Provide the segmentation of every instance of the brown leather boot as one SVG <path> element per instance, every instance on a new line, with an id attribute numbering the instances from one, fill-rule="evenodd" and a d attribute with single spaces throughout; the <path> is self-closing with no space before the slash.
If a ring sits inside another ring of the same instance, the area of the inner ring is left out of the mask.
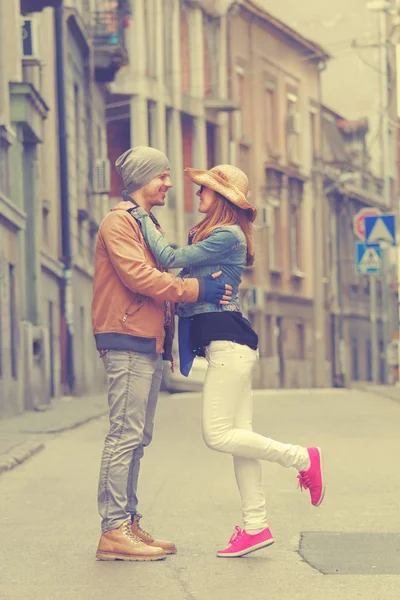
<path id="1" fill-rule="evenodd" d="M 128 519 L 118 529 L 109 531 L 101 535 L 96 555 L 96 560 L 113 561 L 111 560 L 134 561 L 146 561 L 161 560 L 166 558 L 166 554 L 163 549 L 154 545 L 150 546 L 144 543 L 136 536 L 131 532 L 131 524 Z"/>
<path id="2" fill-rule="evenodd" d="M 137 514 L 133 515 L 131 529 L 133 534 L 139 538 L 144 543 L 151 547 L 158 547 L 163 549 L 166 554 L 175 554 L 177 551 L 175 544 L 171 542 L 154 539 L 149 533 L 145 531 L 140 527 L 139 522 L 143 515 Z"/>

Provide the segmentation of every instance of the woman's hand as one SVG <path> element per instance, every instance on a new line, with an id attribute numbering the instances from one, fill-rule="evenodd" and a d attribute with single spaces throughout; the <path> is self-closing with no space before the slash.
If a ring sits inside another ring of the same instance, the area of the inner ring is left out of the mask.
<path id="1" fill-rule="evenodd" d="M 230 303 L 232 296 L 232 286 L 228 284 L 225 284 L 215 281 L 217 279 L 222 275 L 222 270 L 207 276 L 205 278 L 206 296 L 205 301 L 214 304 L 228 305 Z"/>

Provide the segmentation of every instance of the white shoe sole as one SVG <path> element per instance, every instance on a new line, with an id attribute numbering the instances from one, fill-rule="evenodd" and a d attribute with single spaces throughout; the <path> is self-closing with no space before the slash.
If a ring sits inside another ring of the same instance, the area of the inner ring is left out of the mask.
<path id="1" fill-rule="evenodd" d="M 217 552 L 217 557 L 226 558 L 232 558 L 244 556 L 258 550 L 269 546 L 273 544 L 275 540 L 274 539 L 270 539 L 270 540 L 263 542 L 262 542 L 247 549 L 239 552 L 233 553 L 223 553 Z"/>
<path id="2" fill-rule="evenodd" d="M 125 555 L 112 553 L 96 552 L 96 560 L 101 561 L 151 561 L 164 560 L 166 557 L 166 555 L 147 556 L 133 555 Z"/>
<path id="3" fill-rule="evenodd" d="M 318 450 L 320 455 L 320 465 L 321 475 L 322 491 L 321 496 L 317 504 L 313 505 L 318 508 L 322 503 L 324 499 L 325 493 L 325 486 L 324 475 L 323 462 L 322 453 L 321 449 L 317 447 Z"/>

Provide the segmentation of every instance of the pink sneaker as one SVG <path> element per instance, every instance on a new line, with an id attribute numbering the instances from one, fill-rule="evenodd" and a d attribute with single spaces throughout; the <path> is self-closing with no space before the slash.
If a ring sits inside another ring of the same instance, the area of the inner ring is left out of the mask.
<path id="1" fill-rule="evenodd" d="M 217 551 L 217 557 L 240 557 L 265 547 L 272 545 L 274 542 L 270 529 L 266 528 L 257 534 L 253 535 L 248 534 L 245 530 L 241 530 L 237 525 L 235 528 L 235 532 L 229 540 L 229 545 L 226 549 Z"/>
<path id="2" fill-rule="evenodd" d="M 312 505 L 317 507 L 322 503 L 324 496 L 325 488 L 322 471 L 322 456 L 319 448 L 307 448 L 310 460 L 310 466 L 308 470 L 299 472 L 298 476 L 299 482 L 299 486 L 301 490 L 306 489 L 310 490 L 311 501 Z"/>

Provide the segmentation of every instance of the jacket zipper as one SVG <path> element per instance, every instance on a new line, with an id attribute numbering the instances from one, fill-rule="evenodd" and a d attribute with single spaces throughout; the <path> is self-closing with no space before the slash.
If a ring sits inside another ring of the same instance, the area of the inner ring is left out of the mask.
<path id="1" fill-rule="evenodd" d="M 122 320 L 123 320 L 124 323 L 127 319 L 130 313 L 126 312 L 125 313 Z M 136 303 L 138 306 L 137 311 L 142 303 L 142 302 L 140 299 L 139 302 L 138 300 Z M 132 306 L 135 302 L 132 302 L 129 306 L 127 310 L 129 310 L 130 306 Z M 135 310 L 134 312 L 136 312 Z M 132 312 L 131 314 L 133 314 Z"/>

